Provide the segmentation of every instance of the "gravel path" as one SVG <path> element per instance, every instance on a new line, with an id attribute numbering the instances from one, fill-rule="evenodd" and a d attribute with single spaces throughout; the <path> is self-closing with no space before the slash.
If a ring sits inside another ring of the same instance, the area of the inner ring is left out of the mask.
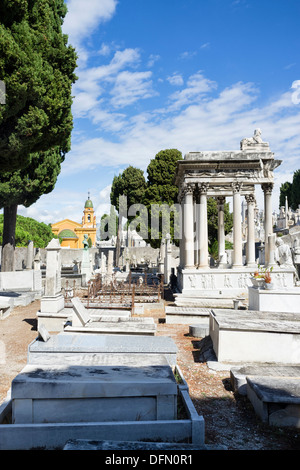
<path id="1" fill-rule="evenodd" d="M 189 393 L 199 414 L 204 416 L 206 444 L 224 446 L 229 450 L 300 450 L 300 430 L 292 428 L 275 428 L 262 424 L 255 414 L 251 404 L 246 397 L 236 396 L 231 389 L 228 371 L 214 371 L 208 368 L 206 363 L 201 361 L 200 351 L 203 339 L 189 336 L 189 325 L 174 325 L 163 323 L 162 311 L 152 309 L 144 314 L 154 317 L 157 323 L 157 335 L 171 336 L 179 348 L 177 362 L 189 386 Z M 22 369 L 27 361 L 27 350 L 29 343 L 37 337 L 36 324 L 36 313 L 39 308 L 39 300 L 27 306 L 14 309 L 10 316 L 0 322 L 0 403 L 4 400 L 12 380 Z"/>

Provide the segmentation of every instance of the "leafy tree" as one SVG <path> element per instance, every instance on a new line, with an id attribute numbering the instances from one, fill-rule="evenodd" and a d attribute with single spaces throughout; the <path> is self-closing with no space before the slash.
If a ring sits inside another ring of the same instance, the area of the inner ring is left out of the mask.
<path id="1" fill-rule="evenodd" d="M 105 214 L 101 217 L 100 228 L 100 240 L 106 241 L 107 240 L 111 239 L 112 236 L 116 236 L 118 229 L 118 217 L 116 212 L 114 206 L 110 206 L 110 214 Z"/>
<path id="2" fill-rule="evenodd" d="M 46 152 L 42 152 L 31 155 L 31 163 L 24 169 L 16 171 L 12 173 L 3 173 L 0 177 L 0 207 L 4 207 L 4 226 L 2 246 L 7 249 L 7 256 L 5 256 L 5 250 L 2 262 L 2 271 L 10 271 L 14 269 L 13 264 L 13 251 L 15 244 L 15 234 L 17 211 L 18 204 L 28 207 L 37 201 L 42 194 L 46 194 L 52 191 L 55 185 L 58 176 L 60 172 L 61 164 L 64 158 L 57 147 Z"/>
<path id="3" fill-rule="evenodd" d="M 120 254 L 121 233 L 123 222 L 123 218 L 127 218 L 132 221 L 135 215 L 128 215 L 128 209 L 130 209 L 136 204 L 141 204 L 143 196 L 146 189 L 146 183 L 143 171 L 130 165 L 119 175 L 114 177 L 112 184 L 111 193 L 110 195 L 111 203 L 117 210 L 119 214 L 119 220 L 117 237 L 116 248 L 116 264 L 119 264 Z"/>
<path id="4" fill-rule="evenodd" d="M 148 176 L 147 181 L 147 187 L 144 198 L 144 202 L 148 205 L 150 203 L 162 203 L 170 205 L 177 202 L 178 190 L 177 186 L 174 185 L 174 179 L 177 165 L 177 161 L 182 159 L 182 153 L 176 149 L 167 149 L 159 152 L 150 162 L 147 168 L 147 172 Z"/>
<path id="5" fill-rule="evenodd" d="M 0 5 L 0 79 L 4 81 L 6 86 L 6 104 L 0 107 L 0 168 L 3 172 L 1 176 L 1 202 L 0 207 L 4 207 L 4 229 L 2 259 L 2 270 L 13 270 L 13 251 L 15 244 L 15 233 L 17 205 L 22 204 L 27 207 L 37 200 L 41 194 L 49 192 L 53 189 L 62 162 L 70 147 L 70 140 L 73 123 L 71 108 L 72 103 L 71 88 L 76 79 L 74 72 L 76 65 L 76 54 L 74 49 L 67 45 L 67 36 L 62 34 L 62 24 L 67 10 L 63 0 L 34 0 L 30 1 L 20 0 L 3 0 Z"/>
<path id="6" fill-rule="evenodd" d="M 286 196 L 289 204 L 290 204 L 292 199 L 291 194 L 292 187 L 292 183 L 288 182 L 284 182 L 286 183 L 281 184 L 280 188 L 279 207 L 285 206 Z"/>
<path id="7" fill-rule="evenodd" d="M 66 6 L 63 0 L 2 0 L 0 4 L 0 79 L 5 82 L 6 90 L 6 104 L 0 106 L 0 169 L 7 171 L 17 170 L 26 167 L 30 161 L 30 154 L 47 150 L 55 146 L 61 148 L 65 153 L 68 149 L 69 141 L 73 125 L 71 111 L 72 98 L 71 93 L 71 87 L 76 79 L 74 72 L 76 65 L 76 54 L 74 48 L 67 45 L 67 36 L 62 34 L 62 23 L 67 11 Z"/>
<path id="8" fill-rule="evenodd" d="M 300 170 L 298 170 L 294 172 L 293 177 L 292 185 L 291 190 L 291 208 L 295 211 L 298 207 L 300 203 Z"/>
<path id="9" fill-rule="evenodd" d="M 151 219 L 158 221 L 155 225 L 148 223 L 148 238 L 147 242 L 154 248 L 160 247 L 161 239 L 166 236 L 165 232 L 169 232 L 173 241 L 175 238 L 176 228 L 179 228 L 178 213 L 174 208 L 174 204 L 177 204 L 178 188 L 174 183 L 174 179 L 177 165 L 177 161 L 182 159 L 182 153 L 176 149 L 166 149 L 157 153 L 155 157 L 150 162 L 147 168 L 147 188 L 144 195 L 143 202 L 148 209 L 149 223 Z M 169 226 L 166 221 L 171 221 Z"/>
<path id="10" fill-rule="evenodd" d="M 207 199 L 207 209 L 208 231 L 208 236 L 210 247 L 218 240 L 218 212 L 217 201 L 211 197 Z M 231 212 L 230 214 L 229 207 L 229 203 L 224 203 L 224 226 L 225 234 L 228 234 L 231 230 L 233 226 L 233 216 Z"/>
<path id="11" fill-rule="evenodd" d="M 280 188 L 280 190 L 279 207 L 284 206 L 285 206 L 285 202 L 286 196 L 287 196 L 289 207 L 291 207 L 295 211 L 298 207 L 300 203 L 300 170 L 298 170 L 294 172 L 293 177 L 292 183 L 288 182 L 283 183 Z"/>
<path id="12" fill-rule="evenodd" d="M 16 228 L 16 246 L 21 247 L 27 246 L 29 241 L 32 240 L 36 248 L 45 248 L 48 244 L 53 238 L 57 238 L 53 233 L 50 225 L 48 225 L 31 218 L 17 215 Z M 4 216 L 0 213 L 0 242 L 2 241 Z"/>

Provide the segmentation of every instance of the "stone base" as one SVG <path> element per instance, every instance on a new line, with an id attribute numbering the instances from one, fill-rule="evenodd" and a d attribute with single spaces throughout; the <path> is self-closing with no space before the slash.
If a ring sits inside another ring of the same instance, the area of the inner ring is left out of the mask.
<path id="1" fill-rule="evenodd" d="M 64 298 L 62 294 L 58 294 L 55 296 L 51 297 L 43 296 L 41 300 L 41 313 L 53 313 L 55 314 L 61 311 L 64 307 Z"/>
<path id="2" fill-rule="evenodd" d="M 283 365 L 271 364 L 263 364 L 247 364 L 240 366 L 234 366 L 230 368 L 230 379 L 233 390 L 239 394 L 245 396 L 247 395 L 247 377 L 253 380 L 258 376 L 267 377 L 271 377 L 275 378 L 278 377 L 290 379 L 300 378 L 300 366 L 287 364 Z"/>
<path id="3" fill-rule="evenodd" d="M 266 377 L 258 377 L 253 378 L 247 378 L 247 395 L 255 410 L 256 414 L 260 417 L 262 421 L 270 425 L 277 426 L 284 426 L 300 428 L 300 378 Z"/>
<path id="4" fill-rule="evenodd" d="M 163 356 L 173 368 L 176 364 L 177 348 L 172 338 L 155 336 L 144 336 L 138 335 L 133 338 L 132 335 L 122 335 L 88 334 L 80 333 L 76 334 L 66 333 L 60 333 L 53 336 L 46 342 L 41 341 L 37 339 L 30 344 L 28 350 L 28 364 L 67 364 L 90 365 L 137 365 L 153 364 L 154 359 L 160 361 Z"/>
<path id="5" fill-rule="evenodd" d="M 70 314 L 70 309 L 62 309 L 60 312 L 56 313 L 42 313 L 39 311 L 37 312 L 38 330 L 42 325 L 50 332 L 63 332 L 66 322 L 71 319 Z"/>
<path id="6" fill-rule="evenodd" d="M 248 289 L 249 306 L 249 310 L 263 311 L 268 312 L 281 312 L 300 313 L 300 287 L 280 289 L 275 288 L 270 290 L 250 287 Z"/>
<path id="7" fill-rule="evenodd" d="M 93 321 L 84 326 L 66 326 L 63 331 L 66 333 L 105 334 L 110 334 L 117 335 L 115 334 L 128 335 L 155 335 L 156 329 L 155 323 L 138 322 L 128 321 Z"/>
<path id="8" fill-rule="evenodd" d="M 199 323 L 209 325 L 209 318 L 211 309 L 205 308 L 189 307 L 171 306 L 167 306 L 165 310 L 166 323 L 171 324 L 184 324 Z"/>
<path id="9" fill-rule="evenodd" d="M 251 275 L 256 268 L 244 266 L 239 268 L 219 269 L 221 268 L 195 269 L 178 269 L 178 288 L 181 293 L 177 298 L 182 298 L 191 296 L 211 300 L 216 297 L 224 302 L 236 297 L 248 298 L 248 287 L 252 287 L 251 279 Z M 274 267 L 272 273 L 272 279 L 274 283 L 274 287 L 279 289 L 286 288 L 290 288 L 294 287 L 294 270 L 290 269 L 282 269 L 278 267 Z M 225 304 L 218 306 L 214 306 L 220 308 L 227 308 Z"/>
<path id="10" fill-rule="evenodd" d="M 296 314 L 282 313 L 275 313 L 251 311 L 235 310 L 212 310 L 210 318 L 210 327 L 209 331 L 215 353 L 219 362 L 232 363 L 236 364 L 245 363 L 260 363 L 262 362 L 284 364 L 300 364 L 300 316 Z"/>
<path id="11" fill-rule="evenodd" d="M 170 366 L 149 366 L 145 368 L 98 366 L 59 366 L 27 365 L 15 378 L 12 382 L 11 392 L 12 406 L 12 424 L 51 423 L 68 423 L 91 422 L 169 420 L 177 419 L 177 385 L 174 375 Z"/>

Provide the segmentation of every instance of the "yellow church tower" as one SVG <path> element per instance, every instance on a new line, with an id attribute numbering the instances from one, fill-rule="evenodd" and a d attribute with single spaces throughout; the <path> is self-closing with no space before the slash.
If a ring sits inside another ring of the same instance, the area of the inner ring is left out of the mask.
<path id="1" fill-rule="evenodd" d="M 62 239 L 61 246 L 64 247 L 77 248 L 82 249 L 83 245 L 84 235 L 87 235 L 90 240 L 93 247 L 96 246 L 96 217 L 95 215 L 92 201 L 90 199 L 90 195 L 88 195 L 88 198 L 85 203 L 82 219 L 82 224 L 73 221 L 69 219 L 65 219 L 59 222 L 52 224 L 52 232 L 58 236 Z"/>

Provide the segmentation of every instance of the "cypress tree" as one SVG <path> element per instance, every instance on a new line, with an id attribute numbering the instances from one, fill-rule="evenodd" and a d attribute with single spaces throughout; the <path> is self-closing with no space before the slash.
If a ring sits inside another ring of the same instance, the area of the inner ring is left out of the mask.
<path id="1" fill-rule="evenodd" d="M 76 54 L 74 48 L 68 44 L 68 37 L 62 33 L 62 26 L 67 10 L 63 0 L 2 0 L 0 4 L 0 78 L 5 84 L 6 91 L 5 104 L 0 106 L 0 168 L 2 172 L 1 179 L 1 205 L 4 209 L 3 259 L 6 265 L 5 270 L 12 270 L 12 251 L 14 247 L 14 234 L 18 204 L 29 205 L 36 201 L 40 195 L 53 189 L 60 167 L 65 155 L 70 149 L 70 140 L 73 123 L 71 108 L 72 103 L 71 88 L 76 79 L 74 72 L 76 67 Z"/>

